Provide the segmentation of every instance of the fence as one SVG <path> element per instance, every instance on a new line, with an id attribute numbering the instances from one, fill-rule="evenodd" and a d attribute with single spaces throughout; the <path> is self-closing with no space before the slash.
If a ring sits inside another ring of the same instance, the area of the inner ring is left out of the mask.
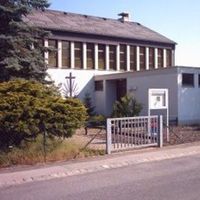
<path id="1" fill-rule="evenodd" d="M 146 116 L 142 117 L 137 117 L 115 118 L 111 118 L 107 119 L 107 141 L 106 150 L 109 155 L 112 151 L 114 151 L 123 150 L 132 148 L 141 147 L 157 146 L 162 147 L 163 145 L 163 118 L 161 115 L 160 117 L 156 116 Z"/>

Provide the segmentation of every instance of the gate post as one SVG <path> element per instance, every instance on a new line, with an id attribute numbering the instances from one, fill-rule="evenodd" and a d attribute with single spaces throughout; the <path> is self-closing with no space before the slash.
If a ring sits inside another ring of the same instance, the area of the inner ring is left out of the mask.
<path id="1" fill-rule="evenodd" d="M 164 116 L 160 115 L 159 120 L 159 136 L 158 140 L 159 138 L 158 143 L 158 145 L 161 149 L 163 146 L 163 117 Z"/>
<path id="2" fill-rule="evenodd" d="M 112 145 L 111 136 L 112 132 L 111 134 L 111 119 L 107 119 L 106 128 L 106 152 L 107 154 L 111 154 L 111 149 Z"/>

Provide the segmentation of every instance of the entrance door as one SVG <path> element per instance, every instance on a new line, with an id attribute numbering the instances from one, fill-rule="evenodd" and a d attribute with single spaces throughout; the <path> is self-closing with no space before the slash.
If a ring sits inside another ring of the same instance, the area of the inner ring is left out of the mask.
<path id="1" fill-rule="evenodd" d="M 126 95 L 127 91 L 127 83 L 126 79 L 119 79 L 121 80 L 116 80 L 116 94 L 117 100 L 118 102 L 121 98 L 122 97 Z"/>

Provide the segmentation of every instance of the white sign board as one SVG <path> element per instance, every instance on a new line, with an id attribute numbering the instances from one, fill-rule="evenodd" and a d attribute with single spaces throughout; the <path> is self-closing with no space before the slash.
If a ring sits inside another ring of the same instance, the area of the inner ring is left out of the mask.
<path id="1" fill-rule="evenodd" d="M 168 99 L 168 90 L 166 89 L 149 89 L 149 109 L 167 109 Z"/>

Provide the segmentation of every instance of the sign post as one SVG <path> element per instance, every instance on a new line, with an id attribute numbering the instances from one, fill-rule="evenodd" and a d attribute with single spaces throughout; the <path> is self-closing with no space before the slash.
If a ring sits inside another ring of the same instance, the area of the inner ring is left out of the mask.
<path id="1" fill-rule="evenodd" d="M 148 116 L 152 115 L 151 114 L 151 110 L 166 110 L 166 117 L 167 135 L 167 140 L 169 143 L 169 116 L 168 95 L 168 89 L 158 89 L 150 88 L 152 89 L 148 89 Z"/>

